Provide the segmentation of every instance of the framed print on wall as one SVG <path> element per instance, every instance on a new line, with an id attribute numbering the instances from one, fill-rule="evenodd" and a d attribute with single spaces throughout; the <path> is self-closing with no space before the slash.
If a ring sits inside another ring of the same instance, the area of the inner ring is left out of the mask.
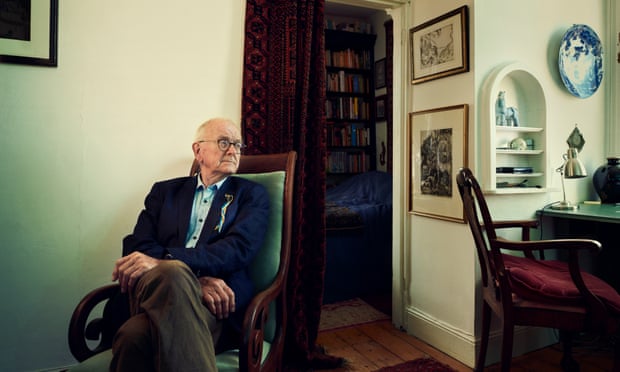
<path id="1" fill-rule="evenodd" d="M 468 19 L 467 6 L 463 6 L 415 27 L 410 30 L 410 41 L 412 85 L 451 75 L 469 71 L 468 32 Z"/>
<path id="2" fill-rule="evenodd" d="M 386 105 L 386 101 L 387 95 L 383 95 L 375 98 L 376 104 L 376 119 L 377 121 L 381 121 L 386 120 L 386 114 L 385 109 Z"/>
<path id="3" fill-rule="evenodd" d="M 409 177 L 409 213 L 435 218 L 464 223 L 464 211 L 457 187 L 455 176 L 459 168 L 468 166 L 468 105 L 464 104 L 421 111 L 410 113 L 408 123 L 409 163 L 408 169 Z"/>
<path id="4" fill-rule="evenodd" d="M 375 63 L 375 89 L 378 89 L 386 87 L 386 58 L 382 58 L 384 59 L 377 60 Z"/>
<path id="5" fill-rule="evenodd" d="M 0 63 L 14 63 L 53 67 L 57 67 L 58 14 L 58 0 L 27 0 L 23 1 L 13 0 L 0 0 Z"/>

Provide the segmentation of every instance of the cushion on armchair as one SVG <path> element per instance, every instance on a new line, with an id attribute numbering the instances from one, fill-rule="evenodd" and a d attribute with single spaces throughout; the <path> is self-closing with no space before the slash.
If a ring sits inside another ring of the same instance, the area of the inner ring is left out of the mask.
<path id="1" fill-rule="evenodd" d="M 569 302 L 576 304 L 582 304 L 582 297 L 571 278 L 567 262 L 558 261 L 543 261 L 503 254 L 503 258 L 511 286 L 516 294 L 524 299 L 528 299 L 550 303 L 565 304 Z M 583 280 L 592 293 L 601 299 L 608 309 L 616 313 L 620 313 L 620 296 L 614 288 L 596 276 L 582 271 Z"/>

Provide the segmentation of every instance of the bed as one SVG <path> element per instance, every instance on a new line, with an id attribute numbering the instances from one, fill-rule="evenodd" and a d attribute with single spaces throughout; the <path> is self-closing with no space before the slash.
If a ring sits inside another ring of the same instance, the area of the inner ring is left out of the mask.
<path id="1" fill-rule="evenodd" d="M 357 297 L 391 292 L 391 280 L 392 178 L 390 174 L 378 171 L 371 171 L 352 177 L 337 185 L 327 189 L 326 200 L 326 263 L 324 303 L 331 303 Z"/>

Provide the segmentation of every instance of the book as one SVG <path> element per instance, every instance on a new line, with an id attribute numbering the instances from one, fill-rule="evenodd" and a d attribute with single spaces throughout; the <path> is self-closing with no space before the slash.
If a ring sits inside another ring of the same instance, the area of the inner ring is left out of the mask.
<path id="1" fill-rule="evenodd" d="M 514 174 L 514 173 L 518 174 L 522 174 L 533 173 L 533 171 L 532 167 L 496 167 L 496 173 L 510 174 Z"/>

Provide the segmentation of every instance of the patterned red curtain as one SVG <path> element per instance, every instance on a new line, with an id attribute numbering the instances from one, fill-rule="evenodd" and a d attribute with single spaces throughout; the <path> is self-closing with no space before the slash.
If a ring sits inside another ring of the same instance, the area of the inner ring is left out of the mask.
<path id="1" fill-rule="evenodd" d="M 305 368 L 317 367 L 317 363 L 331 359 L 317 352 L 316 342 L 323 293 L 325 260 L 325 227 L 324 218 L 326 149 L 324 104 L 325 98 L 324 54 L 324 0 L 247 0 L 245 27 L 245 40 L 242 109 L 242 127 L 244 140 L 248 145 L 248 154 L 264 154 L 296 150 L 298 155 L 295 185 L 297 194 L 295 201 L 293 243 L 288 284 L 288 326 L 285 356 L 287 365 Z"/>

